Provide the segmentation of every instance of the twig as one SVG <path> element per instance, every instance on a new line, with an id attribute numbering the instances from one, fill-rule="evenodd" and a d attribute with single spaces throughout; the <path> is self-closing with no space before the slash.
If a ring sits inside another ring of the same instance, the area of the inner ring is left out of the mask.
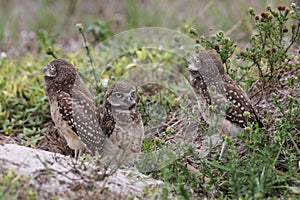
<path id="1" fill-rule="evenodd" d="M 93 70 L 94 80 L 94 82 L 96 90 L 98 90 L 97 80 L 97 76 L 96 76 L 94 63 L 91 53 L 90 47 L 89 47 L 90 45 L 85 36 L 83 29 L 83 25 L 81 24 L 77 24 L 76 26 L 82 37 L 84 42 L 84 46 L 86 51 L 86 54 L 89 60 L 89 62 Z"/>
<path id="2" fill-rule="evenodd" d="M 66 175 L 62 172 L 58 171 L 59 170 L 53 169 L 48 167 L 45 162 L 42 161 L 39 155 L 36 155 L 36 157 L 41 163 L 45 168 L 47 170 L 49 170 L 55 172 L 60 175 L 61 175 L 70 180 L 73 181 L 83 180 L 82 176 L 80 179 L 72 178 Z"/>

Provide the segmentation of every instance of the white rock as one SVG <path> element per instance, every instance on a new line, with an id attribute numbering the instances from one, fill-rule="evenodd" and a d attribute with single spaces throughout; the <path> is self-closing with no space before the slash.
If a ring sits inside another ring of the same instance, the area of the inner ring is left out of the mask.
<path id="1" fill-rule="evenodd" d="M 100 167 L 90 163 L 83 163 L 77 162 L 72 158 L 42 150 L 34 149 L 14 144 L 5 144 L 0 146 L 0 161 L 1 169 L 13 170 L 17 173 L 39 177 L 45 175 L 48 181 L 42 183 L 36 178 L 30 179 L 30 184 L 38 187 L 43 194 L 39 194 L 41 197 L 50 192 L 62 197 L 67 196 L 76 196 L 76 191 L 72 191 L 69 187 L 75 184 L 80 184 L 87 185 L 94 181 L 95 175 L 95 171 L 100 177 L 103 172 Z M 95 181 L 98 186 L 103 186 L 113 193 L 123 196 L 136 196 L 142 193 L 143 188 L 148 186 L 162 184 L 162 181 L 155 180 L 148 177 L 133 169 L 118 169 L 115 173 L 107 177 L 103 180 L 95 180 Z"/>

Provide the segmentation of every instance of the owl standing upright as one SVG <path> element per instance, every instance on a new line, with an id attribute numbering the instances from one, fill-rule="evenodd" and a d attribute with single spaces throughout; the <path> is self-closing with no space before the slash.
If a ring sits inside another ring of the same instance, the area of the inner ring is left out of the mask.
<path id="1" fill-rule="evenodd" d="M 202 51 L 197 51 L 188 61 L 188 66 L 190 74 L 190 83 L 196 95 L 201 112 L 204 119 L 210 126 L 216 126 L 219 131 L 224 134 L 235 135 L 242 132 L 244 127 L 245 127 L 249 124 L 253 124 L 257 123 L 259 127 L 263 126 L 256 113 L 247 95 L 239 85 L 233 81 L 229 75 L 225 73 L 224 67 L 220 59 L 215 54 Z M 249 112 L 249 116 L 245 116 L 245 112 Z M 222 157 L 223 150 L 222 149 L 221 155 Z"/>
<path id="2" fill-rule="evenodd" d="M 79 157 L 84 149 L 86 148 L 94 154 L 97 152 L 101 153 L 104 144 L 105 136 L 102 132 L 101 128 L 99 124 L 100 118 L 100 113 L 94 101 L 93 96 L 81 80 L 74 66 L 70 63 L 61 59 L 55 59 L 48 64 L 43 68 L 44 74 L 46 92 L 50 105 L 52 119 L 54 122 L 56 127 L 61 135 L 63 135 L 71 149 L 75 150 L 75 158 Z"/>
<path id="3" fill-rule="evenodd" d="M 144 137 L 144 130 L 143 123 L 141 117 L 137 108 L 137 96 L 135 88 L 128 84 L 124 82 L 115 82 L 107 91 L 104 100 L 104 107 L 103 116 L 101 121 L 101 125 L 103 132 L 114 145 L 122 151 L 130 153 L 138 153 L 141 151 L 141 147 Z"/>

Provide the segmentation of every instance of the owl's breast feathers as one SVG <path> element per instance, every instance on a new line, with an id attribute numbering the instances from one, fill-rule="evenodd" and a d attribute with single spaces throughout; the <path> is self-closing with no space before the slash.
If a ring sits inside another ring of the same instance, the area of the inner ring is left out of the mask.
<path id="1" fill-rule="evenodd" d="M 208 89 L 207 84 L 205 81 L 205 80 L 201 74 L 197 72 L 191 72 L 190 83 L 197 95 L 199 95 L 203 98 L 205 99 L 206 104 L 210 105 L 211 104 L 211 100 Z"/>
<path id="2" fill-rule="evenodd" d="M 122 111 L 118 110 L 113 110 L 111 107 L 111 105 L 107 105 L 104 113 L 101 120 L 101 126 L 104 132 L 107 136 L 110 136 L 113 132 L 116 125 L 120 125 L 125 127 L 130 124 L 132 124 L 132 123 L 137 125 L 141 122 L 141 118 L 138 111 L 135 109 Z"/>

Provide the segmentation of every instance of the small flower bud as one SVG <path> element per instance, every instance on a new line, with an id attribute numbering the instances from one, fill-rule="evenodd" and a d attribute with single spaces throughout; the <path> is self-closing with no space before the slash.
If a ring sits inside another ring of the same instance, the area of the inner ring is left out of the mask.
<path id="1" fill-rule="evenodd" d="M 272 91 L 271 96 L 274 98 L 276 98 L 276 94 L 273 92 Z"/>
<path id="2" fill-rule="evenodd" d="M 286 28 L 283 28 L 283 33 L 287 33 L 288 32 L 288 28 L 284 27 Z"/>
<path id="3" fill-rule="evenodd" d="M 46 54 L 49 55 L 53 54 L 53 48 L 52 47 L 48 47 L 46 50 Z"/>
<path id="4" fill-rule="evenodd" d="M 260 18 L 257 14 L 255 17 L 255 20 L 259 20 Z"/>
<path id="5" fill-rule="evenodd" d="M 266 54 L 270 54 L 271 52 L 270 48 L 269 50 L 268 48 L 266 51 Z"/>
<path id="6" fill-rule="evenodd" d="M 284 11 L 285 10 L 285 6 L 283 6 L 281 5 L 276 8 L 280 11 Z"/>
<path id="7" fill-rule="evenodd" d="M 290 11 L 291 10 L 287 7 L 285 10 L 285 14 L 287 15 Z"/>
<path id="8" fill-rule="evenodd" d="M 175 98 L 173 101 L 174 104 L 177 105 L 179 104 L 179 99 Z"/>
<path id="9" fill-rule="evenodd" d="M 77 23 L 79 24 L 76 24 L 76 28 L 81 32 L 83 29 L 83 25 L 81 23 Z"/>
<path id="10" fill-rule="evenodd" d="M 190 33 L 191 34 L 197 36 L 197 30 L 195 28 L 191 27 L 189 31 Z"/>
<path id="11" fill-rule="evenodd" d="M 251 127 L 245 127 L 244 130 L 246 134 L 249 134 L 251 131 L 252 130 Z"/>
<path id="12" fill-rule="evenodd" d="M 274 19 L 273 18 L 273 15 L 269 15 L 268 18 L 270 20 Z"/>
<path id="13" fill-rule="evenodd" d="M 253 16 L 254 16 L 255 12 L 254 14 L 254 10 L 251 6 L 248 10 L 249 14 Z"/>
<path id="14" fill-rule="evenodd" d="M 245 112 L 244 110 L 243 115 L 245 118 L 249 118 L 250 114 L 250 112 L 246 111 Z"/>
<path id="15" fill-rule="evenodd" d="M 166 132 L 169 134 L 173 134 L 175 132 L 173 128 L 171 127 L 167 127 Z"/>
<path id="16" fill-rule="evenodd" d="M 156 145 L 160 145 L 161 141 L 160 138 L 156 137 L 154 138 L 154 142 Z"/>
<path id="17" fill-rule="evenodd" d="M 262 18 L 267 18 L 268 15 L 266 14 L 268 13 L 262 12 L 261 15 Z"/>
<path id="18" fill-rule="evenodd" d="M 220 50 L 220 48 L 219 44 L 215 44 L 214 49 L 218 51 Z"/>

